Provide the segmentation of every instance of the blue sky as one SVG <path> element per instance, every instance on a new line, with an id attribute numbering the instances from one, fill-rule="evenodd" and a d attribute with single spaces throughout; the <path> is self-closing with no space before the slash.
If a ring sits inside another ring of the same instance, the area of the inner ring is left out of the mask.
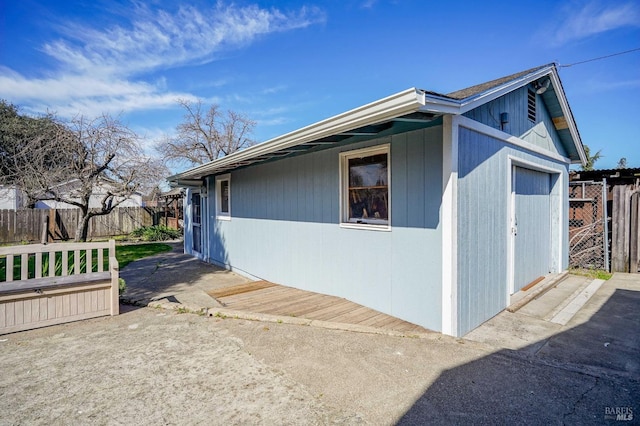
<path id="1" fill-rule="evenodd" d="M 640 47 L 640 3 L 634 0 L 604 1 L 409 1 L 357 0 L 303 2 L 293 1 L 135 1 L 113 0 L 18 1 L 0 0 L 0 96 L 31 114 L 53 111 L 65 119 L 80 114 L 93 117 L 104 112 L 116 115 L 146 139 L 149 147 L 157 138 L 171 134 L 183 115 L 176 99 L 198 99 L 246 114 L 258 122 L 253 137 L 260 142 L 411 87 L 445 93 L 551 62 L 565 65 Z M 560 76 L 584 143 L 603 154 L 597 168 L 614 168 L 621 157 L 627 157 L 627 166 L 640 168 L 640 50 L 629 53 L 560 69 Z"/>

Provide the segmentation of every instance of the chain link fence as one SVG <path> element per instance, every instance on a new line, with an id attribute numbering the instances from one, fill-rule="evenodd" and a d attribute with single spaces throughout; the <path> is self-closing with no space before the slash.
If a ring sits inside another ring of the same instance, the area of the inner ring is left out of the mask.
<path id="1" fill-rule="evenodd" d="M 609 270 L 609 244 L 607 215 L 606 190 L 605 182 L 570 182 L 569 191 L 569 264 L 572 268 Z"/>

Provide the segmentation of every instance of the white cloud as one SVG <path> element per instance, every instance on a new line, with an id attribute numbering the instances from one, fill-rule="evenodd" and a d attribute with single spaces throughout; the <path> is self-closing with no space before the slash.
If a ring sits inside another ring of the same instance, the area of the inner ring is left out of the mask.
<path id="1" fill-rule="evenodd" d="M 168 92 L 161 90 L 162 82 L 155 84 L 143 82 L 131 82 L 123 79 L 113 78 L 98 79 L 94 76 L 82 75 L 63 74 L 56 77 L 39 79 L 28 79 L 19 74 L 5 68 L 0 68 L 0 90 L 1 96 L 21 104 L 29 109 L 36 111 L 50 110 L 62 116 L 70 117 L 80 113 L 90 116 L 94 116 L 104 113 L 117 113 L 140 109 L 173 107 L 177 98 L 196 99 L 190 93 Z"/>
<path id="2" fill-rule="evenodd" d="M 190 94 L 168 92 L 163 78 L 152 82 L 144 80 L 145 73 L 156 72 L 179 66 L 204 64 L 213 61 L 219 52 L 244 46 L 267 34 L 302 28 L 321 21 L 325 18 L 319 9 L 303 8 L 293 13 L 285 13 L 275 9 L 264 9 L 254 5 L 246 6 L 226 5 L 220 2 L 210 9 L 197 9 L 192 6 L 181 6 L 175 14 L 164 10 L 153 10 L 139 3 L 133 4 L 130 21 L 103 29 L 90 28 L 80 23 L 64 23 L 61 27 L 61 38 L 43 44 L 42 51 L 57 61 L 58 67 L 42 78 L 28 78 L 13 70 L 0 67 L 0 96 L 30 108 L 43 105 L 63 115 L 85 114 L 92 115 L 103 112 L 117 112 L 151 108 L 162 108 L 175 104 L 175 98 L 194 98 Z"/>
<path id="3" fill-rule="evenodd" d="M 305 27 L 324 18 L 318 10 L 305 8 L 294 14 L 285 14 L 276 9 L 268 10 L 254 6 L 239 7 L 220 3 L 210 10 L 200 10 L 192 6 L 181 6 L 175 15 L 163 10 L 154 11 L 140 5 L 135 10 L 136 15 L 128 27 L 116 26 L 101 31 L 80 26 L 73 27 L 71 32 L 67 32 L 67 39 L 45 44 L 44 51 L 71 69 L 116 75 L 126 75 L 186 64 L 210 62 L 216 53 L 225 49 L 245 45 L 262 35 Z"/>
<path id="4" fill-rule="evenodd" d="M 609 2 L 591 1 L 579 7 L 574 6 L 573 4 L 564 8 L 563 18 L 550 31 L 553 43 L 557 45 L 562 45 L 572 41 L 579 40 L 594 35 L 614 30 L 625 27 L 640 27 L 640 4 L 633 2 Z"/>
<path id="5" fill-rule="evenodd" d="M 361 5 L 361 8 L 368 9 L 370 9 L 374 7 L 377 2 L 377 0 L 364 0 Z"/>
<path id="6" fill-rule="evenodd" d="M 266 119 L 260 119 L 256 122 L 262 126 L 276 126 L 280 125 L 285 124 L 291 121 L 291 119 L 287 117 L 274 117 L 276 118 Z"/>

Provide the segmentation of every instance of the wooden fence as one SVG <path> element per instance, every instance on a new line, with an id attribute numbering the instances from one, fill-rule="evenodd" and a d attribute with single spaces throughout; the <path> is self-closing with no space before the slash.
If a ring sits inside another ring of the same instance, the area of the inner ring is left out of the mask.
<path id="1" fill-rule="evenodd" d="M 636 184 L 632 185 L 619 185 L 613 187 L 613 198 L 612 233 L 611 252 L 612 250 L 611 267 L 612 271 L 627 272 L 635 273 L 640 271 L 640 185 Z"/>
<path id="2" fill-rule="evenodd" d="M 76 231 L 80 212 L 76 209 L 23 209 L 19 210 L 0 210 L 0 244 L 28 242 L 40 242 L 46 229 L 48 241 L 63 241 L 73 239 Z M 93 217 L 90 222 L 88 232 L 88 239 L 106 238 L 121 235 L 125 235 L 142 226 L 148 226 L 157 224 L 162 215 L 154 209 L 139 207 L 124 207 L 115 209 L 108 215 Z"/>

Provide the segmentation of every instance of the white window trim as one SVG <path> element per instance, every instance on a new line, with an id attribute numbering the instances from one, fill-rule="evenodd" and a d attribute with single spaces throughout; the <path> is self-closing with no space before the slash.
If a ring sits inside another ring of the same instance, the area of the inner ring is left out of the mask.
<path id="1" fill-rule="evenodd" d="M 340 227 L 354 229 L 363 229 L 381 231 L 391 231 L 391 202 L 392 198 L 391 189 L 391 163 L 390 144 L 387 143 L 366 148 L 349 151 L 340 153 Z M 374 155 L 385 153 L 387 156 L 388 205 L 387 207 L 388 219 L 383 223 L 375 223 L 382 221 L 368 218 L 367 223 L 358 223 L 349 221 L 348 214 L 348 187 L 349 183 L 348 170 L 348 159 Z"/>
<path id="2" fill-rule="evenodd" d="M 216 202 L 216 219 L 221 220 L 231 220 L 231 198 L 232 200 L 231 191 L 231 175 L 229 174 L 222 175 L 216 176 L 215 180 Z M 221 207 L 221 184 L 223 181 L 227 181 L 229 190 L 228 212 L 224 212 L 220 211 Z"/>

